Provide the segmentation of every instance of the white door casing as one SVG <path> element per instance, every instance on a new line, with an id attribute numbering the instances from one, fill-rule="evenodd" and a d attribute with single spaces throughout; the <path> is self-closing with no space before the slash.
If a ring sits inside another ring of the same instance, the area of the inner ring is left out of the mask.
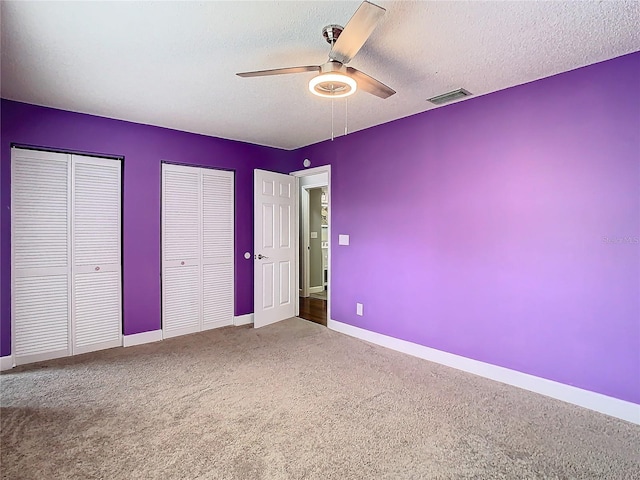
<path id="1" fill-rule="evenodd" d="M 262 327 L 292 317 L 296 314 L 298 288 L 297 283 L 298 274 L 296 266 L 297 246 L 297 193 L 298 183 L 296 178 L 288 175 L 256 169 L 254 173 L 254 328 Z"/>
<path id="2" fill-rule="evenodd" d="M 327 320 L 331 320 L 331 281 L 332 271 L 331 267 L 332 231 L 332 205 L 331 182 L 331 165 L 324 165 L 324 166 L 309 168 L 302 170 L 291 172 L 290 174 L 298 179 L 300 185 L 305 187 L 315 188 L 325 186 L 327 187 L 327 193 L 329 221 L 328 232 L 328 263 L 329 267 L 328 271 L 327 300 Z M 297 257 L 301 262 L 305 262 L 304 252 L 300 249 Z M 308 266 L 308 251 L 306 258 Z M 301 225 L 299 228 L 303 228 Z"/>
<path id="3" fill-rule="evenodd" d="M 310 232 L 309 209 L 310 197 L 308 189 L 304 186 L 299 189 L 300 195 L 299 201 L 301 213 L 299 217 L 301 221 L 298 228 L 300 233 L 299 252 L 300 252 L 299 259 L 300 285 L 300 297 L 309 297 L 310 277 L 309 267 L 310 263 Z"/>

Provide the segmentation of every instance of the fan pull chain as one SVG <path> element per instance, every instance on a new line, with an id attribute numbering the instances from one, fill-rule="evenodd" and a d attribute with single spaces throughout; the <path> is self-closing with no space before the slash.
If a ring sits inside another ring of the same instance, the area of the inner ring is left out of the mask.
<path id="1" fill-rule="evenodd" d="M 335 140 L 334 139 L 334 100 L 335 99 L 331 98 L 331 141 Z"/>
<path id="2" fill-rule="evenodd" d="M 345 98 L 345 120 L 344 135 L 346 136 L 348 132 L 348 127 L 347 129 L 348 121 L 348 98 L 349 97 Z"/>

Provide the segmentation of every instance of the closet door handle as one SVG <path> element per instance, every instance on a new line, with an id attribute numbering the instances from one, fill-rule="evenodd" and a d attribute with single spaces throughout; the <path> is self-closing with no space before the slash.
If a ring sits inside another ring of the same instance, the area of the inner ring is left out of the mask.
<path id="1" fill-rule="evenodd" d="M 257 254 L 256 258 L 259 259 L 267 259 L 270 258 L 261 254 Z"/>

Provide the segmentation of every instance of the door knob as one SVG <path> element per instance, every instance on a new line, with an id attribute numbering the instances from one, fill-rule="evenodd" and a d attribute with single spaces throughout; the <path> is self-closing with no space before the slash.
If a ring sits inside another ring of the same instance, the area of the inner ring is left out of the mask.
<path id="1" fill-rule="evenodd" d="M 261 254 L 257 254 L 256 257 L 258 259 L 265 259 L 270 258 Z"/>

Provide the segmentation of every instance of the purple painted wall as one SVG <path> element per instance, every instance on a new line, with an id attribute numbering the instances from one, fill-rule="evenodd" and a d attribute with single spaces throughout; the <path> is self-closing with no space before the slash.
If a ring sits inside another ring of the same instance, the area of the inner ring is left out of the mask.
<path id="1" fill-rule="evenodd" d="M 1 180 L 0 205 L 2 214 L 0 240 L 2 270 L 0 274 L 0 291 L 2 299 L 0 323 L 0 356 L 11 355 L 10 336 L 10 147 L 11 143 L 91 153 L 124 156 L 123 223 L 123 272 L 124 292 L 123 303 L 124 333 L 128 335 L 160 328 L 160 228 L 161 160 L 185 164 L 235 170 L 236 182 L 235 268 L 236 282 L 235 314 L 240 315 L 253 312 L 253 261 L 243 259 L 244 252 L 253 250 L 253 168 L 261 168 L 284 172 L 289 152 L 275 149 L 161 128 L 41 107 L 1 99 L 1 119 L 0 168 Z"/>
<path id="2" fill-rule="evenodd" d="M 640 137 L 640 97 L 634 94 L 640 85 L 640 53 L 636 53 L 439 109 L 294 151 L 296 165 L 308 156 L 314 164 L 332 163 L 332 318 L 355 326 L 640 404 Z M 350 234 L 350 246 L 337 246 L 337 234 Z M 355 316 L 356 302 L 364 303 L 364 317 Z"/>
<path id="3" fill-rule="evenodd" d="M 125 156 L 124 275 L 125 334 L 159 329 L 160 160 L 236 169 L 236 315 L 252 312 L 252 263 L 241 256 L 252 249 L 252 168 L 284 171 L 301 169 L 302 158 L 310 157 L 314 166 L 332 163 L 332 319 L 417 343 L 640 404 L 640 115 L 640 99 L 631 93 L 640 85 L 640 52 L 602 63 L 446 107 L 291 152 L 11 102 L 2 101 L 1 186 L 2 306 L 0 355 L 9 355 L 9 166 L 10 142 Z M 351 246 L 337 246 L 337 235 L 351 234 Z M 355 302 L 365 303 L 365 317 L 355 316 Z"/>

